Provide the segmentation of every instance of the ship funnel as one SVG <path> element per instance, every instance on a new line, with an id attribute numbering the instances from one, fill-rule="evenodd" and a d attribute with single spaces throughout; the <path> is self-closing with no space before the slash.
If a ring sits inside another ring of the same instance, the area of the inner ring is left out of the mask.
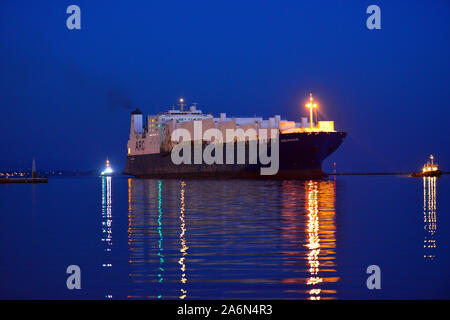
<path id="1" fill-rule="evenodd" d="M 138 109 L 137 109 L 131 113 L 131 132 L 137 133 L 135 134 L 143 133 L 143 117 L 142 112 Z"/>

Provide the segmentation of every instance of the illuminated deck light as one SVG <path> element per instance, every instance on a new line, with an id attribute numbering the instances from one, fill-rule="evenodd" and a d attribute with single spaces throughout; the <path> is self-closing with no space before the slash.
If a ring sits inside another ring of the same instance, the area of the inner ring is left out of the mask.
<path id="1" fill-rule="evenodd" d="M 310 129 L 312 132 L 313 126 L 313 109 L 317 108 L 318 105 L 315 103 L 313 103 L 313 100 L 312 93 L 310 93 L 309 103 L 305 104 L 305 107 L 310 109 Z"/>
<path id="2" fill-rule="evenodd" d="M 109 175 L 113 174 L 114 171 L 113 170 L 110 165 L 109 159 L 107 158 L 106 162 L 106 166 L 104 171 L 101 172 L 101 175 Z"/>
<path id="3" fill-rule="evenodd" d="M 422 173 L 428 175 L 429 172 L 431 172 L 429 175 L 441 174 L 437 171 L 439 171 L 438 164 L 434 162 L 434 156 L 432 155 L 430 155 L 430 161 L 427 161 L 426 164 L 423 165 L 422 169 Z"/>
<path id="4" fill-rule="evenodd" d="M 183 111 L 184 109 L 184 98 L 180 98 L 179 100 L 180 110 Z"/>

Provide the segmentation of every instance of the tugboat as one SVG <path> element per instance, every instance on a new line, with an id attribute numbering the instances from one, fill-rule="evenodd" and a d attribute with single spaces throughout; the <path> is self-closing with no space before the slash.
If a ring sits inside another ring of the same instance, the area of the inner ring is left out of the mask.
<path id="1" fill-rule="evenodd" d="M 438 164 L 434 162 L 434 156 L 430 154 L 430 161 L 426 161 L 428 162 L 423 166 L 422 171 L 423 172 L 419 172 L 411 174 L 412 177 L 434 177 L 439 176 L 443 173 L 438 168 Z"/>
<path id="2" fill-rule="evenodd" d="M 109 176 L 113 175 L 113 171 L 110 165 L 110 162 L 108 158 L 107 158 L 106 162 L 106 166 L 104 171 L 101 172 L 101 175 L 104 176 Z"/>

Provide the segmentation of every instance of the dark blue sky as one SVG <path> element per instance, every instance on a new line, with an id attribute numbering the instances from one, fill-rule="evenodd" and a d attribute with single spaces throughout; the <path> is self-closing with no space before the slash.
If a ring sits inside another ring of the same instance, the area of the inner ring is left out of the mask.
<path id="1" fill-rule="evenodd" d="M 0 1 L 0 168 L 30 168 L 33 155 L 37 158 L 38 167 L 45 169 L 101 169 L 108 154 L 117 170 L 124 168 L 131 108 L 138 107 L 146 113 L 156 113 L 168 108 L 182 95 L 189 102 L 198 102 L 203 111 L 241 116 L 281 114 L 283 118 L 297 119 L 307 114 L 303 106 L 310 91 L 315 95 L 326 118 L 335 121 L 336 128 L 349 132 L 346 141 L 324 164 L 326 171 L 335 160 L 340 171 L 389 170 L 407 171 L 417 169 L 432 152 L 445 171 L 450 169 L 450 89 L 450 2 L 446 0 L 421 1 L 112 1 Z M 66 28 L 66 7 L 72 4 L 80 5 L 82 30 L 72 32 Z M 381 7 L 381 30 L 367 30 L 365 9 L 373 3 Z"/>

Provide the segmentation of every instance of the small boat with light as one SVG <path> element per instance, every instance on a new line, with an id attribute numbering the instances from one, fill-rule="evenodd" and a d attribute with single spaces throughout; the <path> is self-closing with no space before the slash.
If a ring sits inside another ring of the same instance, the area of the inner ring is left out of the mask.
<path id="1" fill-rule="evenodd" d="M 438 168 L 438 164 L 434 162 L 434 156 L 430 154 L 430 161 L 427 161 L 427 162 L 423 167 L 421 172 L 419 172 L 411 174 L 412 177 L 432 177 L 439 176 L 443 173 Z"/>
<path id="2" fill-rule="evenodd" d="M 113 175 L 114 172 L 110 165 L 110 162 L 108 158 L 107 157 L 105 171 L 104 169 L 101 173 L 102 176 L 109 176 Z"/>

